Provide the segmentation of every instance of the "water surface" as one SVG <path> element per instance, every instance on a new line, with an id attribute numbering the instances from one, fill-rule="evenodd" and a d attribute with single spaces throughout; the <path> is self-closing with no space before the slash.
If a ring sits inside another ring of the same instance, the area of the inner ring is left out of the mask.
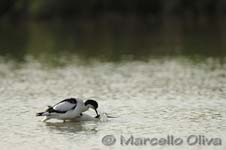
<path id="1" fill-rule="evenodd" d="M 165 58 L 163 59 L 152 59 L 146 62 L 139 61 L 115 63 L 106 63 L 94 62 L 89 65 L 78 64 L 74 63 L 61 67 L 50 68 L 45 66 L 37 61 L 31 60 L 15 68 L 15 64 L 11 62 L 1 63 L 0 71 L 1 109 L 2 114 L 0 123 L 1 139 L 1 144 L 4 149 L 23 149 L 29 149 L 34 146 L 37 149 L 73 149 L 79 147 L 90 149 L 101 149 L 106 147 L 101 142 L 101 137 L 108 134 L 113 134 L 117 136 L 123 135 L 127 136 L 131 135 L 138 136 L 166 136 L 170 134 L 183 137 L 192 134 L 198 134 L 209 136 L 225 138 L 226 126 L 225 110 L 226 104 L 226 82 L 226 63 L 222 64 L 217 60 L 209 58 L 198 64 L 184 58 Z M 100 105 L 100 111 L 109 113 L 120 117 L 101 122 L 67 123 L 62 123 L 58 121 L 53 121 L 49 123 L 43 123 L 40 118 L 35 118 L 35 113 L 45 109 L 47 105 L 53 104 L 64 98 L 77 96 L 84 98 L 92 98 L 97 100 Z M 216 147 L 212 147 L 200 146 L 204 149 L 211 149 Z M 113 148 L 118 146 L 123 149 L 118 143 Z M 200 149 L 199 146 L 191 149 Z M 171 147 L 165 146 L 166 150 Z M 223 149 L 222 146 L 217 149 Z"/>

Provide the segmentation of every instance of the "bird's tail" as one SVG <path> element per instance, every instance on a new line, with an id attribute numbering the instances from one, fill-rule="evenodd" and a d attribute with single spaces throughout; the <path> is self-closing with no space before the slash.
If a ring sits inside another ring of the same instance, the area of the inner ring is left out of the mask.
<path id="1" fill-rule="evenodd" d="M 36 113 L 36 116 L 49 116 L 49 113 L 47 112 L 39 112 L 41 113 Z"/>

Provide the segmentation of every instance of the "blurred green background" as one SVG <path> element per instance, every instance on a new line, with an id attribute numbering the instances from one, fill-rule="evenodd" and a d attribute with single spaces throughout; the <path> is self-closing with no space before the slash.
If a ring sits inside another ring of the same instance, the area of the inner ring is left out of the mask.
<path id="1" fill-rule="evenodd" d="M 224 15 L 226 10 L 226 4 L 225 0 L 63 0 L 5 0 L 1 0 L 0 5 L 0 15 L 2 16 L 6 15 L 12 17 L 17 17 L 42 18 L 60 18 L 81 17 L 85 15 L 92 16 L 96 16 L 103 15 L 107 13 L 116 13 L 122 15 L 126 15 L 131 14 L 145 16 L 152 15 L 156 16 L 157 15 L 193 15 L 197 16 L 204 15 Z"/>
<path id="2" fill-rule="evenodd" d="M 225 19 L 226 5 L 226 0 L 83 0 L 81 1 L 75 0 L 0 0 L 0 56 L 23 61 L 28 55 L 38 59 L 48 60 L 51 59 L 59 59 L 59 56 L 64 56 L 71 60 L 71 56 L 78 56 L 87 59 L 99 59 L 109 61 L 116 61 L 124 59 L 132 59 L 144 60 L 152 57 L 176 55 L 211 57 L 224 57 L 226 54 L 226 23 Z"/>

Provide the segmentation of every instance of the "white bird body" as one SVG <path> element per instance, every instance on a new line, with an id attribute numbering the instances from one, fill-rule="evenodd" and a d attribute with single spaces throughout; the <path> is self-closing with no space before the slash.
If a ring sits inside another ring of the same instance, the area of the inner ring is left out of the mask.
<path id="1" fill-rule="evenodd" d="M 49 106 L 49 107 L 45 112 L 37 113 L 36 116 L 45 116 L 47 117 L 43 120 L 46 121 L 50 119 L 54 119 L 65 120 L 72 120 L 77 118 L 81 119 L 82 115 L 82 113 L 86 111 L 90 108 L 93 108 L 96 112 L 97 114 L 96 108 L 97 110 L 98 105 L 96 101 L 92 100 L 88 100 L 84 103 L 81 99 L 76 98 L 71 98 L 63 100 L 56 104 L 52 106 Z"/>
<path id="2" fill-rule="evenodd" d="M 88 108 L 87 106 L 86 108 L 82 100 L 80 99 L 76 99 L 77 103 L 75 104 L 70 103 L 66 101 L 67 102 L 60 103 L 54 106 L 53 105 L 53 109 L 62 111 L 66 111 L 66 113 L 59 114 L 58 112 L 58 115 L 59 119 L 65 120 L 63 119 L 69 119 L 79 117 L 81 113 L 89 109 Z M 75 107 L 74 109 L 72 108 Z"/>

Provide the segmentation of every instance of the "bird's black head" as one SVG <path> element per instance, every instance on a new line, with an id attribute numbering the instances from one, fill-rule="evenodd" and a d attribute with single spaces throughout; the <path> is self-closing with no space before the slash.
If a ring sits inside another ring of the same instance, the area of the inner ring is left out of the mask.
<path id="1" fill-rule="evenodd" d="M 88 99 L 88 101 L 87 99 L 85 103 L 84 103 L 86 107 L 87 105 L 89 109 L 90 108 L 94 109 L 97 115 L 96 118 L 98 118 L 100 116 L 97 111 L 98 105 L 98 103 L 94 100 Z"/>
<path id="2" fill-rule="evenodd" d="M 94 100 L 89 99 L 85 101 L 85 106 L 91 105 L 92 107 L 93 105 L 93 109 L 97 109 L 98 107 L 98 103 Z"/>

